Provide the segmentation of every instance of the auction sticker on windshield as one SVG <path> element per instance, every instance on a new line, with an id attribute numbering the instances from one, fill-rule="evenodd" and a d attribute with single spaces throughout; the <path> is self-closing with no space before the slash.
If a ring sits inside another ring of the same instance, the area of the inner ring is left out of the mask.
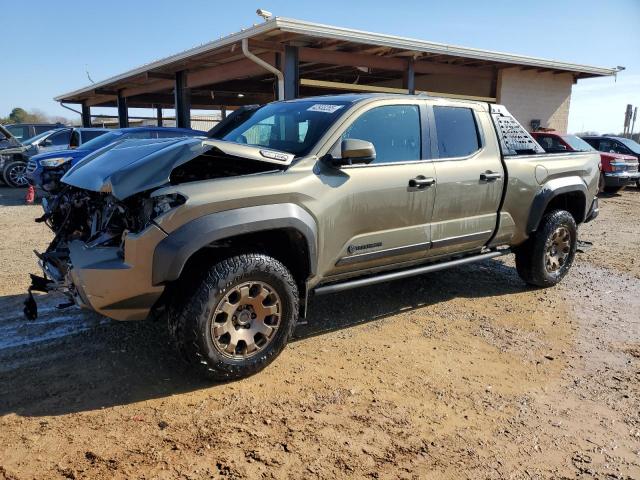
<path id="1" fill-rule="evenodd" d="M 315 104 L 313 105 L 307 109 L 308 111 L 328 113 L 332 114 L 343 107 L 343 105 L 321 104 Z"/>

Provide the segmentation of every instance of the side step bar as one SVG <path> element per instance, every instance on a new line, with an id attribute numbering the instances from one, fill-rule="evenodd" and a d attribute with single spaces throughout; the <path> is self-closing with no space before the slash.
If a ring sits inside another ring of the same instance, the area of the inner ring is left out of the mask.
<path id="1" fill-rule="evenodd" d="M 441 270 L 449 268 L 477 262 L 505 255 L 511 253 L 511 249 L 503 249 L 448 261 L 445 261 L 411 269 L 385 273 L 373 276 L 340 282 L 318 287 L 314 291 L 314 295 L 321 295 L 334 293 L 354 288 L 372 285 L 389 281 L 401 279 Z"/>

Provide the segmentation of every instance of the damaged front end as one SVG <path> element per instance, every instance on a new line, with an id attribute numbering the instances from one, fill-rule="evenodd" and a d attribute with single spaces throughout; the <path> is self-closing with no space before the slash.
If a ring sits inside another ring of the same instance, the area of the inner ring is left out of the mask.
<path id="1" fill-rule="evenodd" d="M 89 279 L 79 276 L 80 267 L 88 270 L 94 282 L 105 282 L 104 292 L 116 290 L 119 285 L 107 285 L 108 279 L 107 271 L 113 268 L 117 271 L 131 270 L 133 262 L 127 263 L 125 245 L 143 236 L 161 239 L 166 235 L 152 222 L 155 217 L 185 202 L 185 198 L 177 194 L 155 197 L 144 194 L 135 195 L 122 201 L 109 194 L 94 192 L 66 186 L 60 193 L 43 201 L 44 215 L 35 221 L 45 223 L 54 233 L 54 239 L 43 253 L 35 252 L 43 272 L 43 277 L 31 275 L 32 280 L 25 306 L 25 316 L 30 319 L 37 318 L 37 307 L 31 291 L 60 292 L 68 297 L 68 302 L 59 305 L 65 307 L 75 304 L 93 309 L 105 307 L 83 288 Z M 143 288 L 145 293 L 153 287 L 146 282 Z"/>
<path id="2" fill-rule="evenodd" d="M 91 155 L 70 169 L 62 180 L 63 186 L 58 193 L 43 200 L 44 215 L 35 221 L 45 223 L 55 234 L 46 251 L 36 254 L 44 276 L 33 276 L 25 306 L 25 316 L 30 319 L 37 318 L 37 308 L 32 292 L 60 292 L 69 299 L 61 307 L 76 304 L 117 320 L 134 320 L 146 318 L 163 293 L 165 286 L 152 284 L 153 251 L 168 234 L 155 222 L 158 217 L 187 203 L 188 199 L 178 193 L 161 194 L 158 190 L 167 186 L 226 177 L 263 173 L 281 170 L 292 161 L 294 156 L 229 142 L 191 138 L 160 141 L 126 140 L 105 148 L 97 155 Z"/>

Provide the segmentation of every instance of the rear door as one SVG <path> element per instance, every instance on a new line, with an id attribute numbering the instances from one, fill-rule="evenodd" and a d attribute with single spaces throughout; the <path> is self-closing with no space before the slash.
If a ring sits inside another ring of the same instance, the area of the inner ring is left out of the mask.
<path id="1" fill-rule="evenodd" d="M 328 224 L 322 226 L 327 251 L 338 255 L 322 259 L 330 275 L 419 260 L 425 257 L 429 248 L 431 215 L 435 196 L 433 186 L 435 172 L 430 155 L 425 104 L 406 102 L 373 106 L 360 112 L 355 119 L 349 120 L 332 151 L 334 156 L 339 156 L 339 147 L 343 139 L 356 139 L 370 141 L 376 149 L 376 158 L 371 164 L 344 166 L 339 170 L 329 168 L 321 178 L 323 182 L 334 187 L 330 202 L 326 205 Z"/>
<path id="2" fill-rule="evenodd" d="M 433 128 L 434 163 L 437 181 L 435 203 L 431 225 L 432 247 L 430 254 L 434 256 L 479 248 L 489 240 L 496 226 L 498 211 L 504 184 L 504 170 L 491 121 L 488 113 L 481 110 L 480 105 L 459 103 L 461 105 L 434 104 L 431 111 Z"/>

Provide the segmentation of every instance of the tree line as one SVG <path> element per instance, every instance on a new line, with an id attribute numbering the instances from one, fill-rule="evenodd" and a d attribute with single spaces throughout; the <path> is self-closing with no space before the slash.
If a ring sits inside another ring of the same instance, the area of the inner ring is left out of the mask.
<path id="1" fill-rule="evenodd" d="M 50 116 L 39 110 L 35 109 L 28 111 L 19 107 L 17 107 L 12 109 L 7 117 L 0 116 L 0 124 L 29 123 L 54 123 L 69 124 L 70 120 L 61 116 Z"/>

